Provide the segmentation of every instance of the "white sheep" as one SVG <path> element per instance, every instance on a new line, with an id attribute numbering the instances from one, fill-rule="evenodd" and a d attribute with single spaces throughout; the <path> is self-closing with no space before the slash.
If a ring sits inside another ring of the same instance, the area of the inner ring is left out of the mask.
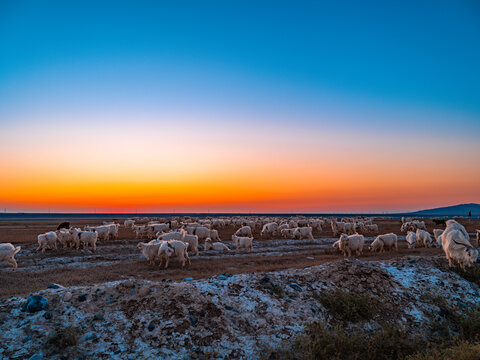
<path id="1" fill-rule="evenodd" d="M 148 237 L 148 227 L 144 225 L 135 225 L 131 228 L 135 231 L 136 237 L 136 238 L 140 238 L 140 239 L 144 237 Z"/>
<path id="2" fill-rule="evenodd" d="M 165 264 L 164 268 L 166 269 L 169 264 L 170 258 L 175 256 L 181 264 L 182 269 L 187 261 L 190 266 L 191 262 L 188 254 L 188 250 L 189 244 L 182 241 L 176 240 L 170 240 L 162 243 L 159 248 L 158 255 L 160 262 L 159 266 L 161 266 L 163 260 L 165 260 Z"/>
<path id="3" fill-rule="evenodd" d="M 124 227 L 127 228 L 131 228 L 129 229 L 133 228 L 134 224 L 135 224 L 135 220 L 129 219 L 128 219 L 124 221 Z"/>
<path id="4" fill-rule="evenodd" d="M 225 251 L 230 251 L 230 250 L 226 244 L 219 242 L 211 242 L 213 241 L 209 238 L 208 237 L 205 241 L 205 250 L 207 251 L 211 249 L 215 250 L 216 251 L 222 251 L 227 250 Z"/>
<path id="5" fill-rule="evenodd" d="M 437 243 L 437 246 L 440 247 L 442 245 L 441 240 L 441 235 L 443 234 L 444 230 L 440 229 L 433 229 L 433 231 L 434 237 Z"/>
<path id="6" fill-rule="evenodd" d="M 198 236 L 196 235 L 185 234 L 183 239 L 183 243 L 184 242 L 189 244 L 189 249 L 194 252 L 194 255 L 197 256 L 199 255 L 198 244 Z"/>
<path id="7" fill-rule="evenodd" d="M 98 237 L 98 235 L 96 231 L 82 231 L 76 228 L 69 229 L 72 234 L 76 246 L 77 251 L 81 245 L 84 249 L 89 247 L 87 246 L 91 246 L 93 251 L 96 251 L 96 244 Z"/>
<path id="8" fill-rule="evenodd" d="M 58 242 L 63 245 L 63 248 L 70 247 L 72 247 L 74 244 L 73 236 L 72 235 L 69 231 L 68 229 L 61 229 L 56 231 L 57 239 Z"/>
<path id="9" fill-rule="evenodd" d="M 391 249 L 394 247 L 398 252 L 398 239 L 396 234 L 392 233 L 387 233 L 389 234 L 384 234 L 377 236 L 375 240 L 372 242 L 371 247 L 371 251 L 375 251 L 379 248 L 379 252 L 383 252 L 387 249 Z"/>
<path id="10" fill-rule="evenodd" d="M 364 243 L 364 236 L 357 234 L 351 235 L 341 234 L 339 241 L 339 249 L 343 252 L 344 256 L 351 256 L 352 252 L 355 252 L 357 256 L 362 254 Z"/>
<path id="11" fill-rule="evenodd" d="M 294 238 L 294 234 L 297 228 L 290 228 L 286 229 L 282 229 L 281 231 L 281 235 L 285 238 L 289 238 L 292 239 Z"/>
<path id="12" fill-rule="evenodd" d="M 253 237 L 241 237 L 234 235 L 232 235 L 232 240 L 235 242 L 237 250 L 242 248 L 247 249 L 248 252 L 251 252 L 253 247 L 252 245 L 253 241 Z"/>
<path id="13" fill-rule="evenodd" d="M 46 233 L 38 235 L 38 238 L 37 236 L 39 247 L 35 250 L 39 251 L 41 249 L 43 254 L 45 252 L 46 248 L 55 249 L 56 249 L 56 245 L 57 235 L 55 232 L 51 231 Z"/>
<path id="14" fill-rule="evenodd" d="M 236 231 L 234 235 L 241 237 L 252 237 L 252 229 L 250 226 L 246 225 L 244 226 L 243 226 Z"/>
<path id="15" fill-rule="evenodd" d="M 447 223 L 447 227 L 441 237 L 442 239 L 442 247 L 444 251 L 450 267 L 452 267 L 454 262 L 457 262 L 464 271 L 466 266 L 472 266 L 476 261 L 478 257 L 478 251 L 470 243 L 468 239 L 457 225 L 449 226 Z"/>
<path id="16" fill-rule="evenodd" d="M 271 222 L 264 225 L 261 231 L 261 237 L 268 236 L 270 236 L 271 237 L 276 235 L 277 234 L 278 224 L 274 222 Z"/>
<path id="17" fill-rule="evenodd" d="M 18 266 L 14 256 L 21 250 L 21 246 L 15 247 L 10 243 L 1 243 L 0 246 L 0 262 L 6 262 L 11 265 L 12 265 L 15 270 Z"/>
<path id="18" fill-rule="evenodd" d="M 433 241 L 430 234 L 426 231 L 421 229 L 417 229 L 416 232 L 416 234 L 417 242 L 424 245 L 426 248 L 431 246 L 432 244 L 433 246 Z"/>
<path id="19" fill-rule="evenodd" d="M 151 240 L 151 241 L 147 243 L 140 242 L 136 245 L 146 259 L 153 265 L 155 264 L 155 260 L 157 259 L 158 255 L 159 248 L 162 243 L 162 241 L 156 240 Z"/>
<path id="20" fill-rule="evenodd" d="M 409 231 L 406 236 L 406 240 L 408 248 L 415 248 L 417 244 L 417 242 L 416 233 L 412 231 Z"/>
<path id="21" fill-rule="evenodd" d="M 293 238 L 298 239 L 302 239 L 307 238 L 311 240 L 314 240 L 312 233 L 312 228 L 310 227 L 296 227 L 293 233 Z"/>
<path id="22" fill-rule="evenodd" d="M 93 227 L 87 225 L 87 226 L 84 227 L 84 230 L 89 231 L 95 231 L 97 232 L 98 240 L 109 240 L 110 236 L 112 229 L 111 231 L 110 225 L 104 225 Z"/>
<path id="23" fill-rule="evenodd" d="M 185 230 L 181 229 L 178 231 L 166 233 L 159 234 L 157 240 L 175 240 L 182 241 L 183 243 L 184 238 L 187 233 Z"/>

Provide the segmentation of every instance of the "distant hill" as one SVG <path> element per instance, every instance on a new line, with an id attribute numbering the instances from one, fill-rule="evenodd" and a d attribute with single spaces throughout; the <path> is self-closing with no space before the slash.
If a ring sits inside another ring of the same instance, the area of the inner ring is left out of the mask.
<path id="1" fill-rule="evenodd" d="M 472 203 L 468 204 L 462 204 L 451 206 L 423 210 L 415 212 L 409 213 L 412 215 L 437 216 L 468 216 L 469 211 L 471 211 L 473 217 L 480 216 L 480 204 Z"/>

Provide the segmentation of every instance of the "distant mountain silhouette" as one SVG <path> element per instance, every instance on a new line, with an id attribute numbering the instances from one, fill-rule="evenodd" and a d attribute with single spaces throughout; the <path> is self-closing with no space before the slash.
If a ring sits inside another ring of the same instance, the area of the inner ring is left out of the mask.
<path id="1" fill-rule="evenodd" d="M 472 203 L 467 204 L 462 204 L 451 206 L 423 210 L 410 213 L 412 215 L 417 215 L 438 216 L 468 216 L 469 211 L 471 211 L 473 217 L 480 216 L 480 204 Z"/>

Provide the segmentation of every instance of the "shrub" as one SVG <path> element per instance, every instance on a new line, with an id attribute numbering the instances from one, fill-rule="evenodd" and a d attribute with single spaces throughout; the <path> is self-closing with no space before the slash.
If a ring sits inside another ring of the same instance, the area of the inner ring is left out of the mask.
<path id="1" fill-rule="evenodd" d="M 60 351 L 77 344 L 77 335 L 78 329 L 72 326 L 62 327 L 57 328 L 57 330 L 54 335 L 47 340 L 47 344 L 51 345 L 58 351 Z"/>
<path id="2" fill-rule="evenodd" d="M 381 309 L 381 305 L 379 301 L 367 294 L 360 294 L 337 289 L 322 293 L 316 296 L 323 306 L 330 310 L 337 319 L 343 321 L 347 321 L 355 323 L 364 320 L 371 320 Z"/>
<path id="3" fill-rule="evenodd" d="M 466 270 L 462 270 L 459 266 L 455 266 L 452 270 L 464 278 L 468 281 L 472 282 L 478 285 L 480 285 L 480 267 L 479 265 L 475 265 L 471 267 L 467 267 Z"/>
<path id="4" fill-rule="evenodd" d="M 453 359 L 458 360 L 476 360 L 480 359 L 480 344 L 478 343 L 461 342 L 461 343 L 449 347 L 443 348 L 435 348 L 429 351 L 415 354 L 407 357 L 407 360 L 449 360 Z"/>

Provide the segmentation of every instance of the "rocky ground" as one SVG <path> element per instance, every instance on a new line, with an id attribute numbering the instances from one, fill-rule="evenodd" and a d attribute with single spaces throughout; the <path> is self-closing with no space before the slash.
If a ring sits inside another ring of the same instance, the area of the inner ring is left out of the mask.
<path id="1" fill-rule="evenodd" d="M 33 293 L 48 299 L 48 309 L 32 302 L 25 308 L 28 296 L 7 298 L 0 301 L 0 358 L 5 359 L 138 359 L 164 358 L 169 359 L 203 358 L 242 359 L 259 359 L 264 350 L 283 346 L 304 330 L 307 324 L 320 321 L 329 324 L 335 323 L 335 314 L 321 302 L 322 295 L 336 289 L 372 295 L 383 309 L 367 322 L 349 324 L 351 332 L 360 326 L 364 330 L 373 332 L 386 322 L 401 324 L 413 335 L 426 336 L 426 330 L 434 319 L 443 315 L 430 299 L 439 297 L 456 306 L 470 308 L 479 302 L 480 291 L 477 285 L 467 281 L 446 267 L 444 259 L 439 256 L 427 258 L 410 256 L 391 260 L 374 261 L 342 260 L 305 268 L 242 274 L 222 274 L 199 280 L 188 278 L 178 281 L 153 281 L 130 279 L 86 286 L 50 288 Z"/>

